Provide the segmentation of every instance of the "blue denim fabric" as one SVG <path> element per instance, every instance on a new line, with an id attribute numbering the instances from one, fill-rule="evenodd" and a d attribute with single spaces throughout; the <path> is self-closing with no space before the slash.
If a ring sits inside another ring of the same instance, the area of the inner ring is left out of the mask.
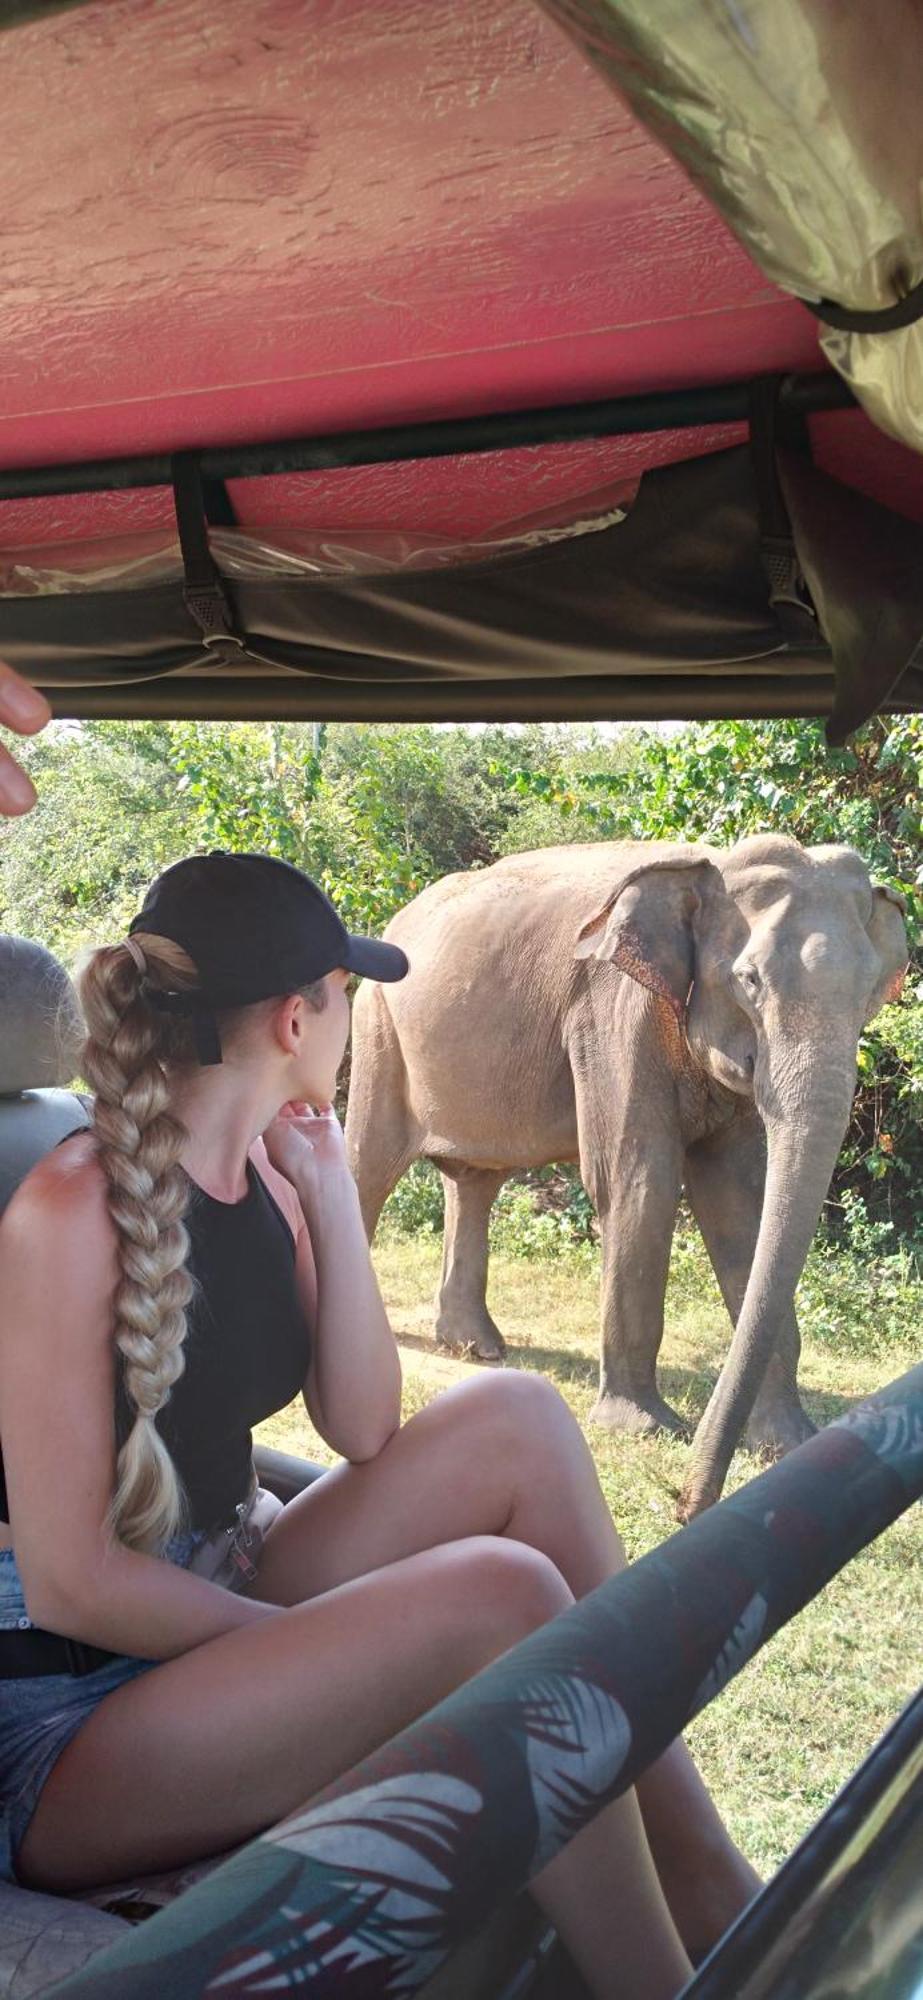
<path id="1" fill-rule="evenodd" d="M 48 1675 L 0 1679 L 0 1880 L 16 1882 L 15 1857 L 44 1785 L 59 1755 L 106 1695 L 159 1663 L 120 1655 L 107 1664 L 84 1676 Z M 31 1626 L 13 1549 L 0 1549 L 0 1631 L 25 1630 Z M 206 1535 L 196 1530 L 174 1538 L 161 1551 L 162 1558 L 185 1567 Z"/>

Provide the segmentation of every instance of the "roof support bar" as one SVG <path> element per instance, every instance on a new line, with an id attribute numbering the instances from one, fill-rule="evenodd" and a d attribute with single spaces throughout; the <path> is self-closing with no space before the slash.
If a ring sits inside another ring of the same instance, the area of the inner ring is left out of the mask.
<path id="1" fill-rule="evenodd" d="M 204 449 L 197 456 L 205 480 L 239 479 L 472 454 L 570 442 L 579 439 L 748 422 L 752 386 L 746 379 L 727 383 L 560 406 L 258 444 Z M 171 455 L 161 454 L 0 471 L 0 501 L 99 491 L 131 490 L 172 484 Z M 851 407 L 855 400 L 846 384 L 830 370 L 813 375 L 784 377 L 780 390 L 780 410 L 802 415 Z"/>

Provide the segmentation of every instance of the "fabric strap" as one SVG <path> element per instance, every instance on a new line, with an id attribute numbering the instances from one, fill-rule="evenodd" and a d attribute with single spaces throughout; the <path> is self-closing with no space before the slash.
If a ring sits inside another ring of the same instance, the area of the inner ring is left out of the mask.
<path id="1" fill-rule="evenodd" d="M 805 419 L 781 412 L 779 397 L 781 377 L 762 377 L 750 384 L 750 446 L 757 491 L 761 557 L 769 584 L 769 605 L 789 646 L 803 649 L 824 644 L 803 572 L 777 470 L 776 453 L 780 441 L 811 455 Z"/>
<path id="2" fill-rule="evenodd" d="M 233 614 L 221 579 L 213 561 L 208 542 L 206 505 L 198 454 L 191 452 L 174 453 L 171 463 L 175 511 L 185 574 L 183 596 L 186 607 L 199 629 L 205 646 L 210 649 L 217 647 L 223 658 L 230 649 L 244 650 L 244 641 L 235 628 Z M 208 501 L 212 511 L 223 511 L 213 482 Z"/>
<path id="3" fill-rule="evenodd" d="M 923 317 L 923 278 L 896 302 L 886 307 L 864 310 L 845 307 L 834 301 L 826 299 L 815 301 L 803 298 L 801 302 L 817 317 L 837 330 L 855 333 L 883 334 L 908 327 Z"/>

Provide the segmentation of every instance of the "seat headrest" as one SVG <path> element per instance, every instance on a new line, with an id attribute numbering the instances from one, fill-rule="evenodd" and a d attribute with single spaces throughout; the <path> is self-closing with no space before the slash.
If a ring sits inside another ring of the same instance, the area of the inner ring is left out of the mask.
<path id="1" fill-rule="evenodd" d="M 68 1085 L 76 1075 L 85 1031 L 76 993 L 67 972 L 49 950 L 34 941 L 0 933 L 0 1095 L 16 1094 L 25 1090 Z"/>

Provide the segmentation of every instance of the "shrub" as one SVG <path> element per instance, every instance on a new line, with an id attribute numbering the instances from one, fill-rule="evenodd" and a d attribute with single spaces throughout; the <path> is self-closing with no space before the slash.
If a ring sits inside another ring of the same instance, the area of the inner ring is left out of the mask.
<path id="1" fill-rule="evenodd" d="M 597 1256 L 595 1212 L 574 1168 L 550 1166 L 525 1176 L 511 1177 L 502 1187 L 492 1210 L 489 1239 L 491 1248 L 509 1255 L 533 1259 L 575 1258 L 579 1264 L 593 1267 Z M 441 1177 L 430 1160 L 416 1160 L 390 1196 L 382 1213 L 381 1226 L 386 1237 L 439 1236 L 444 1226 L 444 1201 Z"/>
<path id="2" fill-rule="evenodd" d="M 500 1191 L 492 1211 L 489 1240 L 491 1249 L 527 1259 L 566 1259 L 586 1268 L 594 1268 L 598 1260 L 592 1205 L 575 1175 L 571 1178 L 567 1169 L 548 1168 L 533 1176 L 508 1181 Z"/>
<path id="3" fill-rule="evenodd" d="M 400 1237 L 419 1235 L 433 1236 L 441 1233 L 444 1222 L 444 1199 L 442 1182 L 439 1173 L 429 1160 L 421 1159 L 414 1162 L 388 1198 L 382 1213 L 381 1224 L 384 1233 Z"/>

